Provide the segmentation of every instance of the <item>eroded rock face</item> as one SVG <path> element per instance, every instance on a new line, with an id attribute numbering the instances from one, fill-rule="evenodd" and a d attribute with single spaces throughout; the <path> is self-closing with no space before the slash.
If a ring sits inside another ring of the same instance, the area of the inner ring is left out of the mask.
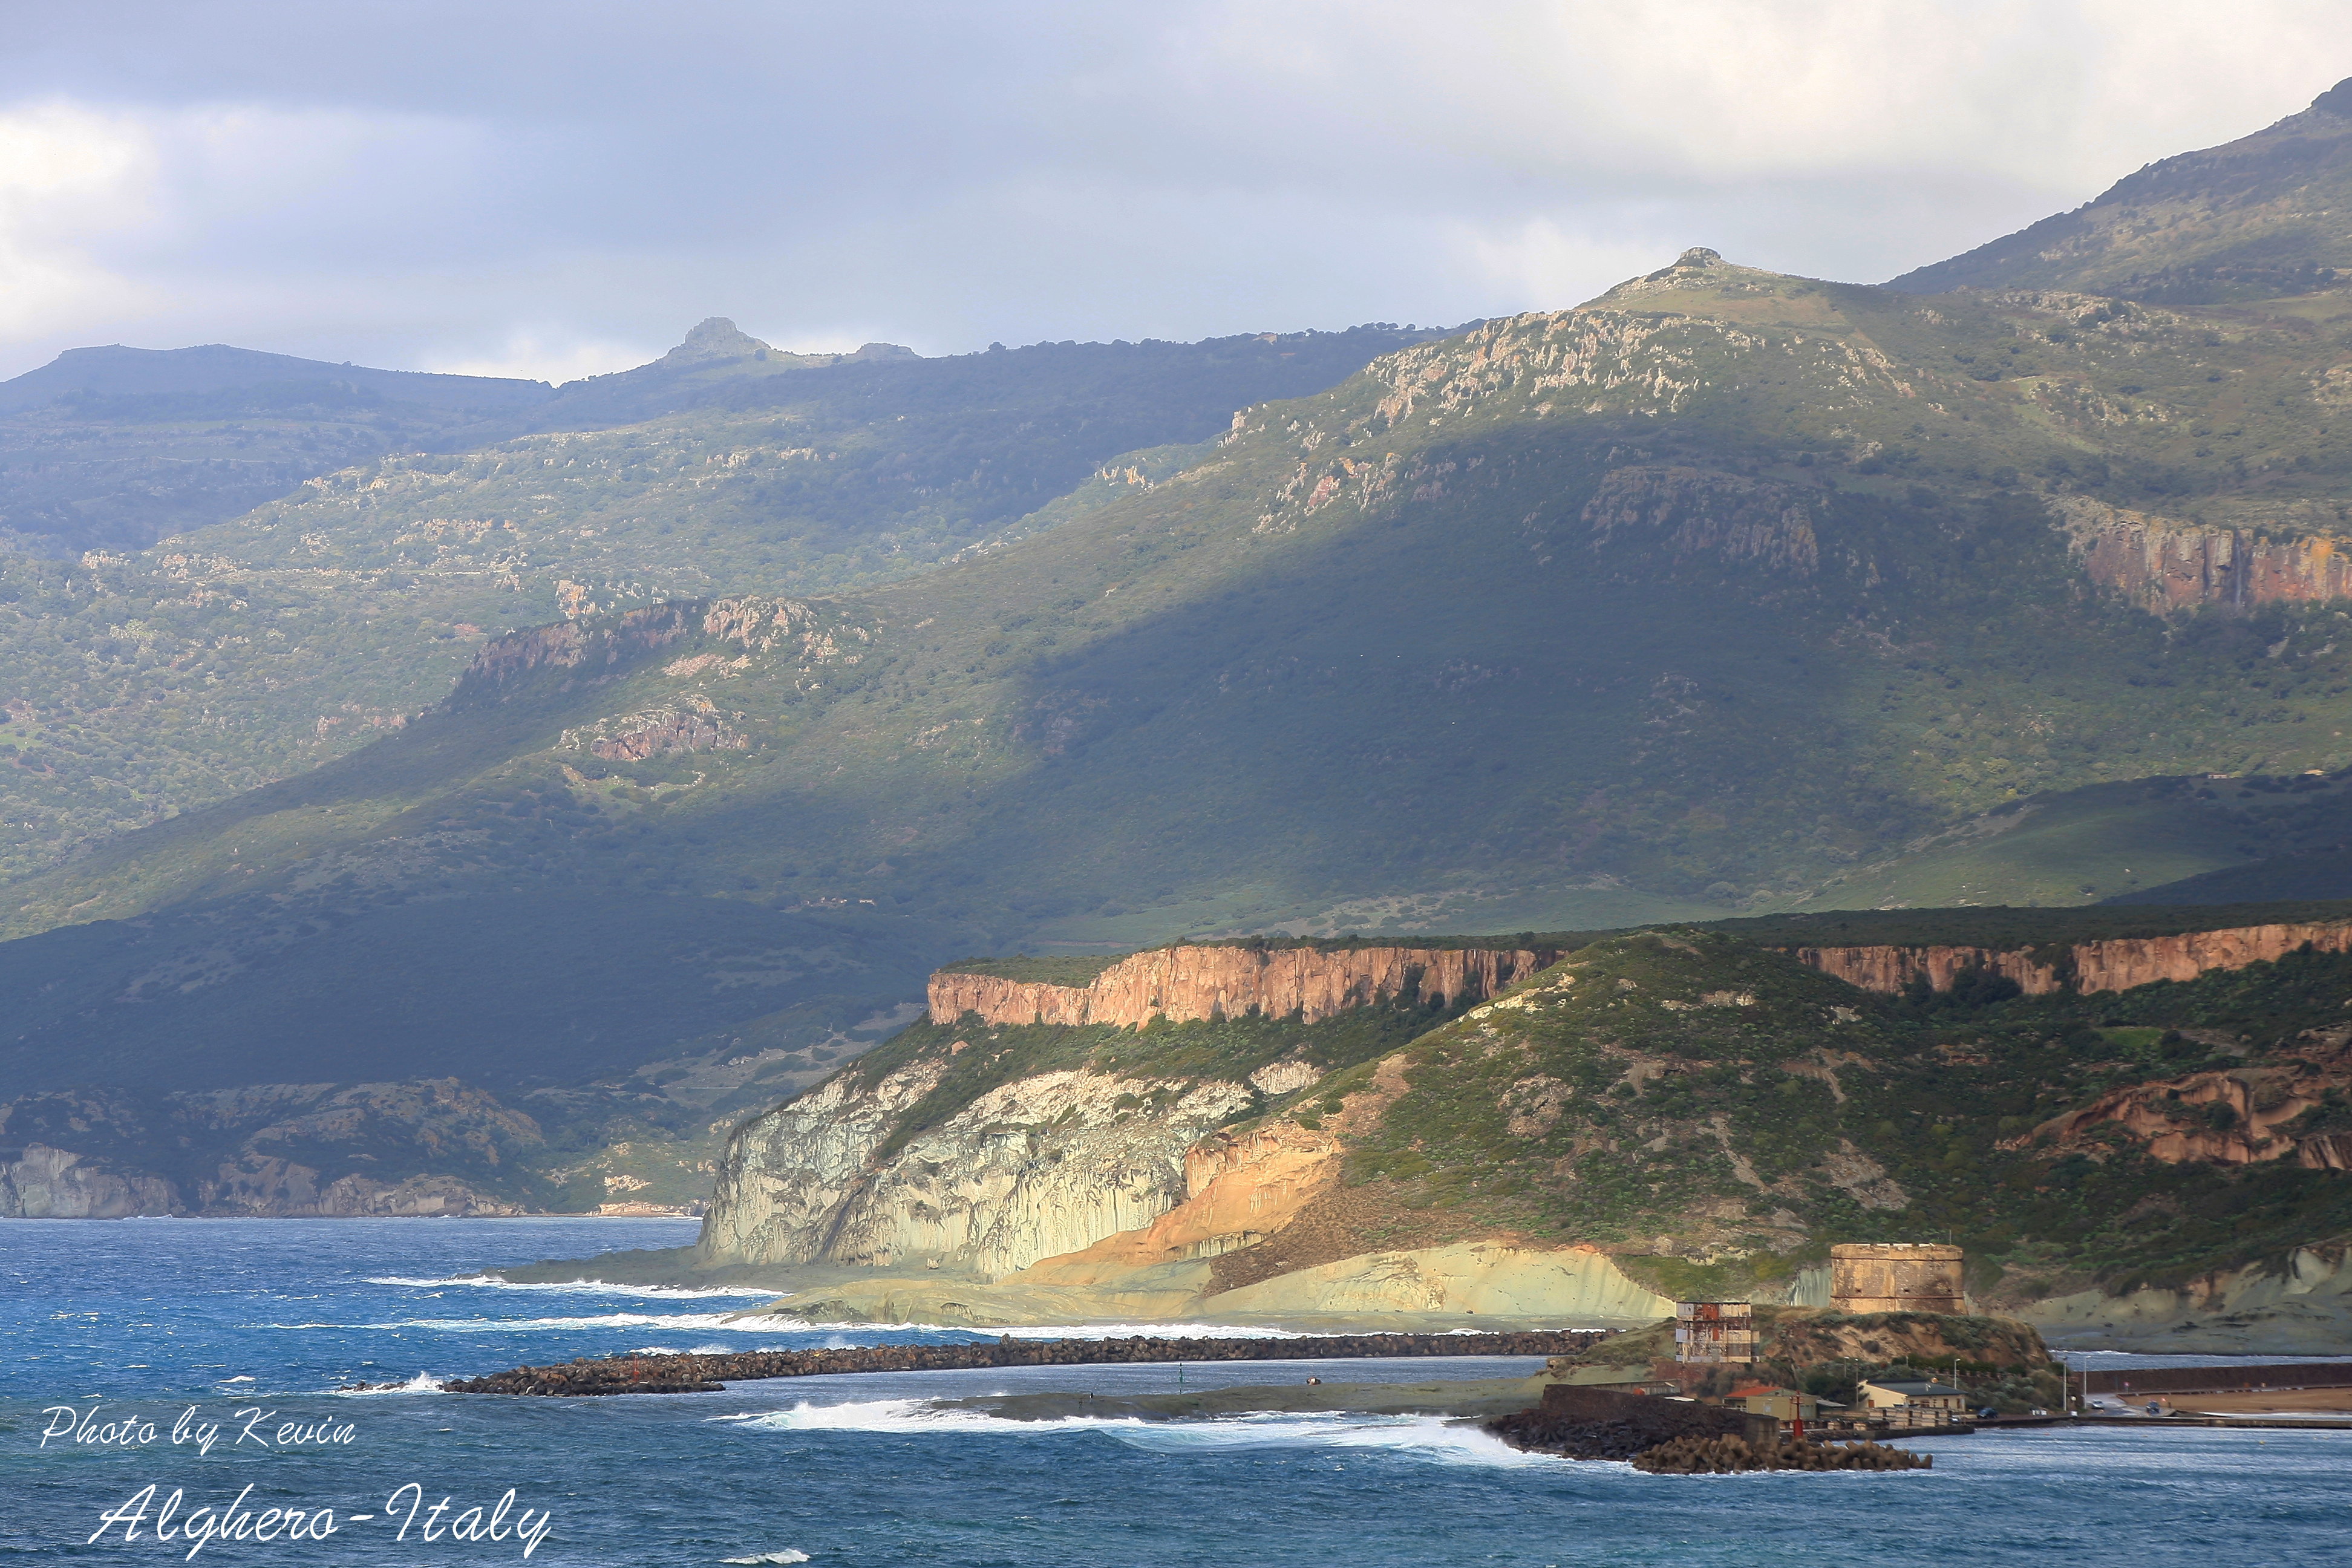
<path id="1" fill-rule="evenodd" d="M 1088 1286 L 1118 1281 L 1133 1269 L 1211 1258 L 1262 1241 L 1287 1226 L 1311 1200 L 1339 1178 L 1341 1145 L 1336 1137 L 1282 1118 L 1243 1133 L 1213 1132 L 1184 1152 L 1183 1164 L 1184 1201 L 1140 1229 L 1112 1235 L 1075 1254 L 1046 1258 L 1022 1273 L 1024 1281 Z"/>
<path id="2" fill-rule="evenodd" d="M 702 1264 L 824 1262 L 886 1267 L 919 1259 L 989 1274 L 1005 1273 L 1149 1224 L 1183 1200 L 1186 1150 L 1254 1098 L 1238 1084 L 1133 1079 L 1086 1071 L 1058 1071 L 1025 1078 L 984 1093 L 940 1123 L 891 1146 L 907 1111 L 936 1086 L 945 1066 L 936 1061 L 915 1063 L 869 1086 L 847 1074 L 747 1125 L 730 1144 L 697 1251 Z"/>
<path id="3" fill-rule="evenodd" d="M 2298 1247 L 2282 1263 L 2252 1265 L 2199 1277 L 2178 1288 L 2146 1287 L 2113 1297 L 2094 1289 L 2048 1299 L 2022 1308 L 2018 1315 L 2068 1348 L 2158 1351 L 2188 1353 L 2234 1353 L 2251 1351 L 2337 1353 L 2352 1326 L 2352 1250 L 2340 1241 Z"/>
<path id="4" fill-rule="evenodd" d="M 2352 595 L 2352 557 L 2342 542 L 2316 535 L 2271 536 L 2252 531 L 2214 528 L 2113 508 L 2078 495 L 2053 502 L 2063 518 L 2073 552 L 2093 580 L 2154 614 L 2166 615 L 2206 605 L 2245 607 L 2269 603 L 2311 602 Z"/>
<path id="5" fill-rule="evenodd" d="M 1598 552 L 1615 542 L 1647 543 L 1664 538 L 1678 563 L 1705 556 L 1771 567 L 1801 576 L 1813 576 L 1819 566 L 1819 545 L 1813 523 L 1820 492 L 1767 480 L 1681 466 L 1641 466 L 1610 469 L 1580 516 L 1591 531 L 1591 547 Z"/>
<path id="6" fill-rule="evenodd" d="M 1958 946 L 1873 946 L 1801 948 L 1794 952 L 1800 962 L 1868 991 L 1895 995 L 1923 975 L 1933 989 L 1945 992 L 1963 972 L 1982 971 L 2013 980 L 2026 995 L 2043 994 L 2062 990 L 2070 975 L 2076 989 L 2084 993 L 2127 989 L 2162 980 L 2187 981 L 2210 971 L 2240 969 L 2256 963 L 2275 961 L 2308 944 L 2320 952 L 2352 952 L 2352 922 L 2277 924 L 2145 938 L 2101 940 L 2073 944 L 2064 961 L 2055 961 L 2048 948 L 2007 950 Z"/>
<path id="7" fill-rule="evenodd" d="M 937 972 L 929 983 L 929 1015 L 934 1023 L 952 1023 L 969 1011 L 989 1024 L 1115 1025 L 1131 1026 L 1161 1017 L 1180 1021 L 1239 1016 L 1254 1009 L 1267 1016 L 1298 1016 L 1309 1024 L 1388 998 L 1408 996 L 1450 1004 L 1489 997 L 1561 956 L 1551 950 L 1365 948 L 1323 952 L 1309 948 L 1256 950 L 1224 946 L 1179 946 L 1136 953 L 1111 965 L 1086 987 L 1062 986 L 950 971 Z"/>
<path id="8" fill-rule="evenodd" d="M 60 1090 L 0 1104 L 0 1217 L 122 1217 L 145 1214 L 302 1217 L 511 1215 L 528 1212 L 525 1205 L 486 1189 L 480 1174 L 507 1165 L 517 1150 L 544 1142 L 537 1123 L 481 1090 L 451 1079 L 360 1085 L 276 1084 L 218 1091 L 140 1096 L 114 1090 Z"/>
<path id="9" fill-rule="evenodd" d="M 2308 1112 L 2322 1106 L 2329 1090 L 2352 1088 L 2352 1027 L 2307 1032 L 2286 1057 L 2263 1065 L 2200 1072 L 2121 1088 L 2038 1126 L 2032 1132 L 2002 1145 L 2013 1149 L 2042 1143 L 2096 1153 L 2117 1141 L 2137 1145 L 2152 1158 L 2167 1163 L 2262 1163 L 2291 1158 L 2306 1169 L 2352 1170 L 2352 1131 L 2322 1131 L 2298 1135 L 2290 1129 Z"/>
<path id="10" fill-rule="evenodd" d="M 36 1142 L 26 1145 L 14 1159 L 0 1163 L 0 1217 L 48 1218 L 103 1218 L 173 1215 L 186 1212 L 173 1184 L 152 1176 L 109 1171 L 86 1162 L 80 1154 Z"/>

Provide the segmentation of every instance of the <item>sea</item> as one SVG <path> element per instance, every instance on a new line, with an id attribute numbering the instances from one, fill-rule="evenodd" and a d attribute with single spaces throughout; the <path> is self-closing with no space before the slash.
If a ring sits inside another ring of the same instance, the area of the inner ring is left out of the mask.
<path id="1" fill-rule="evenodd" d="M 1927 1472 L 1648 1477 L 1623 1465 L 1531 1457 L 1438 1419 L 1278 1415 L 1177 1424 L 1075 1419 L 1032 1425 L 931 1408 L 938 1398 L 1050 1388 L 1122 1392 L 1251 1384 L 1493 1376 L 1536 1370 L 1534 1360 L 1267 1363 L 856 1375 L 744 1384 L 717 1394 L 555 1399 L 446 1394 L 436 1380 L 624 1351 L 782 1348 L 977 1339 L 955 1329 L 729 1321 L 762 1297 L 610 1287 L 512 1287 L 485 1282 L 485 1268 L 690 1240 L 691 1220 L 0 1221 L 0 1568 L 48 1563 L 677 1565 L 757 1564 L 1413 1568 L 1433 1565 L 2076 1564 L 2352 1564 L 2352 1430 L 2038 1429 L 1927 1439 Z M 1131 1326 L 1093 1323 L 1068 1331 L 1124 1335 Z"/>

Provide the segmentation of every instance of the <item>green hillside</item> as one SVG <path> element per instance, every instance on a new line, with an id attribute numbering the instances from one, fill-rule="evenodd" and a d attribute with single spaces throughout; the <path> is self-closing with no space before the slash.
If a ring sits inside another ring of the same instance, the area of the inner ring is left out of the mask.
<path id="1" fill-rule="evenodd" d="M 1889 287 L 1921 293 L 1959 289 L 2059 289 L 2177 305 L 2268 300 L 2336 288 L 2352 275 L 2352 87 L 2349 79 L 2316 98 L 2309 108 L 2236 142 L 2151 163 L 2084 206 L 1892 280 Z"/>
<path id="2" fill-rule="evenodd" d="M 438 746 L 424 794 L 357 801 L 331 824 L 248 803 L 117 842 L 18 889 L 17 930 L 215 895 L 226 850 L 206 823 L 236 821 L 248 877 L 290 877 L 294 851 L 424 858 L 460 884 L 608 875 L 585 840 L 558 832 L 514 865 L 503 850 L 423 851 L 394 822 L 511 824 L 547 799 L 625 798 L 667 888 L 800 909 L 867 898 L 1013 941 L 1137 942 L 1220 928 L 1469 926 L 1600 927 L 1657 917 L 1628 894 L 1683 915 L 1917 900 L 1885 871 L 1975 818 L 1970 854 L 1999 856 L 2002 806 L 2053 792 L 2214 771 L 2288 773 L 2352 765 L 2352 658 L 2326 605 L 2284 603 L 2162 619 L 2089 586 L 2069 545 L 2063 504 L 2195 480 L 2164 505 L 2194 519 L 2285 515 L 2343 489 L 2343 446 L 2314 415 L 2311 368 L 2338 351 L 2284 327 L 2230 330 L 2139 307 L 2091 319 L 2067 300 L 1929 299 L 1766 275 L 1698 254 L 1580 310 L 1518 318 L 1390 355 L 1326 395 L 1254 405 L 1208 459 L 972 562 L 806 610 L 724 602 L 649 657 L 564 698 L 566 719 L 474 751 L 412 731 L 361 752 L 370 777 Z M 2219 800 L 2191 837 L 2163 812 L 2199 786 L 2137 784 L 2158 854 L 2141 886 L 2209 869 L 2278 839 L 2263 810 Z M 2038 850 L 2022 892 L 1949 869 L 1945 901 L 2087 900 L 2128 888 Z M 728 747 L 616 758 L 598 740 L 688 711 L 719 715 Z M 2262 461 L 2174 467 L 2179 431 L 2229 397 Z M 2092 797 L 2018 815 L 2017 845 L 2060 819 L 2113 816 Z M 2021 382 L 1979 380 L 1958 357 L 1997 355 Z M 2128 395 L 2167 417 L 2118 424 L 2102 410 Z"/>
<path id="3" fill-rule="evenodd" d="M 117 485 L 148 494 L 147 448 L 221 491 L 205 504 L 251 515 L 171 538 L 145 552 L 102 551 L 72 563 L 0 552 L 0 879 L 53 862 L 76 843 L 146 823 L 337 757 L 438 700 L 483 640 L 514 626 L 721 588 L 803 592 L 899 577 L 988 542 L 1051 524 L 1165 475 L 1173 453 L 1223 428 L 1236 405 L 1328 386 L 1381 352 L 1430 335 L 1378 328 L 1174 343 L 1054 344 L 931 361 L 875 344 L 850 356 L 785 355 L 715 321 L 653 365 L 568 386 L 527 406 L 401 423 L 373 384 L 344 389 L 379 421 L 347 442 L 322 425 L 304 383 L 161 392 L 83 420 L 87 402 L 34 407 L 16 418 L 76 434 L 96 468 L 27 462 L 1 469 L 90 499 Z M 201 442 L 300 447 L 252 469 L 222 470 Z M 297 399 L 268 429 L 229 416 L 253 397 Z M 366 372 L 402 391 L 400 373 Z"/>
<path id="4" fill-rule="evenodd" d="M 1327 1115 L 1365 1098 L 1341 1120 L 1349 1152 L 1344 1184 L 1295 1221 L 1294 1234 L 1218 1258 L 1219 1279 L 1234 1285 L 1265 1276 L 1275 1253 L 1294 1268 L 1370 1250 L 1499 1233 L 1605 1245 L 1626 1268 L 1670 1295 L 1737 1293 L 1822 1258 L 1829 1240 L 1955 1239 L 1969 1248 L 1978 1296 L 2013 1305 L 2097 1283 L 2113 1292 L 2278 1258 L 2304 1243 L 2352 1229 L 2352 1183 L 2290 1158 L 2249 1165 L 2152 1158 L 2141 1137 L 2115 1129 L 2085 1144 L 2030 1136 L 2039 1124 L 2116 1089 L 2204 1070 L 2327 1074 L 2335 1097 L 2294 1124 L 2298 1137 L 2352 1124 L 2334 1049 L 2304 1031 L 2339 1025 L 2352 960 L 2310 956 L 2123 994 L 1913 1008 L 1887 1004 L 1724 935 L 1670 930 L 1602 940 L 1514 991 L 1514 1005 L 1482 1007 L 1414 1041 L 1400 1057 L 1339 1072 L 1307 1093 Z M 2181 1106 L 2183 1126 L 2212 1121 L 2200 1106 Z"/>
<path id="5" fill-rule="evenodd" d="M 2352 524 L 2351 291 L 2306 268 L 2287 295 L 2207 309 L 2021 288 L 1930 294 L 1774 276 L 1698 249 L 1577 310 L 1526 313 L 1443 337 L 1384 328 L 1192 344 L 1062 344 L 927 361 L 880 347 L 813 364 L 712 322 L 657 364 L 561 392 L 465 449 L 385 457 L 137 556 L 0 563 L 0 971 L 20 994 L 8 1070 L 43 1089 L 112 1074 L 160 1090 L 279 1079 L 322 1037 L 338 1082 L 445 1069 L 521 1093 L 588 1091 L 771 1049 L 785 1081 L 915 996 L 923 969 L 962 952 L 1126 949 L 1191 934 L 1584 931 L 1903 905 L 2086 905 L 2242 875 L 2352 840 L 2352 617 L 2340 546 Z M 437 998 L 404 1012 L 368 976 L 429 976 Z M 2165 177 L 2234 201 L 2221 153 Z M 2294 133 L 2325 164 L 2338 114 L 2323 104 Z M 2208 267 L 2208 253 L 2169 239 L 2132 265 Z"/>

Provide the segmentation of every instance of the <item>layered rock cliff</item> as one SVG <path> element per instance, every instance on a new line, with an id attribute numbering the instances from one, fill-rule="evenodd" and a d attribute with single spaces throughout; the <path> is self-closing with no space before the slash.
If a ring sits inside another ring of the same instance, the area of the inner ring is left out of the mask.
<path id="1" fill-rule="evenodd" d="M 1025 982 L 977 972 L 942 969 L 929 981 L 929 1016 L 936 1024 L 951 1024 L 970 1012 L 987 1024 L 1136 1026 L 1156 1018 L 1183 1021 L 1240 1016 L 1250 1012 L 1314 1023 L 1392 997 L 1444 1006 L 1489 997 L 1560 957 L 1557 950 L 1378 947 L 1331 949 L 1179 945 L 1133 954 L 1111 964 L 1086 987 Z"/>
<path id="2" fill-rule="evenodd" d="M 1798 961 L 1867 991 L 1896 995 L 1922 978 L 1936 992 L 1948 991 L 1962 973 L 1981 973 L 2013 980 L 2027 995 L 2049 994 L 2070 987 L 2083 993 L 2125 990 L 2159 981 L 2185 982 L 2209 972 L 2242 969 L 2252 963 L 2274 961 L 2308 946 L 2318 952 L 2352 952 L 2352 921 L 2275 924 L 2154 937 L 2097 940 L 2060 946 L 2005 950 L 1969 946 L 1895 946 L 1806 947 L 1794 950 Z"/>
<path id="3" fill-rule="evenodd" d="M 2352 556 L 2344 542 L 2325 536 L 2211 527 L 2111 507 L 2074 495 L 2053 502 L 2063 521 L 2073 552 L 2090 578 L 2154 614 L 2166 615 L 2209 605 L 2242 608 L 2271 603 L 2307 603 L 2352 595 Z"/>
<path id="4" fill-rule="evenodd" d="M 1186 1153 L 1202 1136 L 1254 1101 L 1246 1085 L 1069 1070 L 1026 1076 L 972 1098 L 934 1125 L 917 1125 L 919 1110 L 945 1077 L 950 1058 L 920 1060 L 870 1083 L 850 1073 L 745 1125 L 730 1143 L 696 1254 L 706 1264 L 941 1265 L 998 1275 L 1149 1224 L 1184 1197 Z"/>

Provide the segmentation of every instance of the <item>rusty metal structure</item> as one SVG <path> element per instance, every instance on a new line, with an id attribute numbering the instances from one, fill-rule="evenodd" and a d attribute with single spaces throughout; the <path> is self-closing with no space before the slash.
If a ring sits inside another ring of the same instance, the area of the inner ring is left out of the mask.
<path id="1" fill-rule="evenodd" d="M 1677 1362 L 1686 1364 L 1748 1364 L 1756 1359 L 1757 1336 L 1751 1303 L 1744 1301 L 1685 1301 L 1676 1303 L 1675 1337 Z"/>

